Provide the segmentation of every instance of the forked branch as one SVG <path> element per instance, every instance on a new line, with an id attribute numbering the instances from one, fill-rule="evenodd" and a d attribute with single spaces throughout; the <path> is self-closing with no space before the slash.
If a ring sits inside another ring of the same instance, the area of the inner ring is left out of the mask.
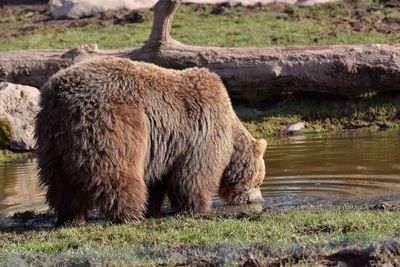
<path id="1" fill-rule="evenodd" d="M 174 16 L 180 5 L 181 1 L 179 0 L 170 0 L 166 1 L 160 0 L 154 7 L 154 16 L 152 30 L 148 42 L 151 43 L 155 43 L 162 44 L 167 42 L 171 42 L 173 40 L 170 33 L 171 31 L 171 27 Z"/>

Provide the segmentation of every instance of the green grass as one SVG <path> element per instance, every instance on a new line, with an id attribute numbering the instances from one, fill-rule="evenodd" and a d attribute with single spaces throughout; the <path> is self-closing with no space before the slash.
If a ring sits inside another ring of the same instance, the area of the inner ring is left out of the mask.
<path id="1" fill-rule="evenodd" d="M 189 44 L 230 47 L 252 47 L 341 44 L 394 43 L 398 43 L 400 39 L 400 33 L 396 28 L 396 22 L 385 23 L 386 19 L 400 19 L 400 11 L 396 9 L 385 7 L 376 1 L 368 0 L 362 0 L 354 4 L 338 3 L 306 8 L 289 8 L 283 5 L 277 5 L 255 8 L 237 7 L 231 8 L 221 15 L 212 14 L 213 7 L 209 5 L 182 5 L 178 11 L 172 27 L 172 34 L 176 39 Z M 75 24 L 70 21 L 58 22 L 46 21 L 48 17 L 43 10 L 37 10 L 30 13 L 22 12 L 4 11 L 0 13 L 0 44 L 0 51 L 25 49 L 46 48 L 56 48 L 69 49 L 82 44 L 97 43 L 102 49 L 135 47 L 140 46 L 147 40 L 152 23 L 152 13 L 148 11 L 141 11 L 144 21 L 140 23 L 130 23 L 123 25 L 114 24 L 112 16 L 99 15 L 93 18 L 82 19 Z"/>
<path id="2" fill-rule="evenodd" d="M 214 214 L 208 215 L 198 215 L 194 217 L 172 217 L 164 219 L 150 219 L 136 225 L 117 225 L 97 224 L 81 227 L 69 227 L 52 230 L 27 230 L 16 232 L 0 224 L 0 262 L 12 261 L 15 256 L 22 257 L 28 262 L 38 257 L 42 259 L 53 258 L 84 261 L 88 260 L 92 263 L 98 263 L 112 262 L 118 264 L 136 263 L 147 264 L 167 262 L 173 258 L 175 261 L 189 256 L 184 254 L 185 248 L 198 249 L 201 255 L 212 254 L 213 250 L 224 247 L 228 251 L 240 253 L 240 249 L 261 246 L 268 249 L 274 255 L 282 256 L 300 251 L 308 244 L 313 244 L 319 252 L 332 253 L 342 248 L 357 245 L 365 247 L 374 244 L 377 240 L 391 239 L 400 230 L 399 211 L 385 212 L 369 211 L 343 207 L 321 211 L 303 210 L 297 210 L 272 214 L 265 212 L 248 212 L 237 217 Z"/>
<path id="3" fill-rule="evenodd" d="M 271 103 L 260 104 L 260 113 L 255 117 L 250 117 L 242 116 L 245 125 L 255 136 L 262 137 L 272 135 L 283 134 L 288 125 L 299 122 L 305 122 L 305 133 L 318 133 L 339 131 L 347 129 L 366 128 L 377 129 L 396 128 L 400 128 L 400 94 L 396 93 L 389 94 L 367 95 L 362 97 L 349 99 L 347 98 L 336 98 L 331 96 L 321 95 L 289 95 L 277 100 L 271 100 Z"/>
<path id="4" fill-rule="evenodd" d="M 109 264 L 144 264 L 185 262 L 188 258 L 198 256 L 211 258 L 226 257 L 226 263 L 236 264 L 238 257 L 250 249 L 284 257 L 298 252 L 311 245 L 324 253 L 331 253 L 350 246 L 358 245 L 364 247 L 374 244 L 378 241 L 397 237 L 400 230 L 400 211 L 389 211 L 381 212 L 349 208 L 333 208 L 324 210 L 298 210 L 274 213 L 247 213 L 242 216 L 210 215 L 197 215 L 193 217 L 171 217 L 163 219 L 150 219 L 136 225 L 120 225 L 94 224 L 82 227 L 71 226 L 59 229 L 40 228 L 40 217 L 34 218 L 31 226 L 9 225 L 0 221 L 0 265 L 7 263 L 11 265 L 31 264 L 52 265 L 57 262 L 72 263 L 88 262 L 100 265 Z M 400 32 L 392 29 L 396 24 L 380 24 L 385 18 L 400 19 L 400 10 L 385 7 L 376 1 L 362 0 L 355 4 L 341 3 L 305 8 L 276 5 L 259 8 L 236 7 L 229 9 L 222 15 L 211 15 L 213 7 L 209 5 L 182 5 L 173 21 L 172 34 L 177 40 L 190 44 L 227 47 L 253 47 L 345 44 L 400 43 Z M 243 117 L 245 124 L 255 136 L 264 136 L 282 133 L 289 123 L 306 122 L 306 132 L 324 132 L 360 127 L 384 128 L 400 126 L 400 94 L 382 94 L 350 99 L 328 98 L 324 97 L 291 95 L 259 104 L 260 115 L 256 117 Z M 41 11 L 36 10 L 31 14 L 0 11 L 0 51 L 44 48 L 70 49 L 82 44 L 96 43 L 103 49 L 136 47 L 142 45 L 147 39 L 152 25 L 152 15 L 150 11 L 141 11 L 145 22 L 121 25 L 114 24 L 110 16 L 99 15 L 93 18 L 80 19 L 75 27 L 71 21 L 46 22 L 47 16 Z M 27 155 L 0 150 L 0 160 L 15 158 Z M 356 15 L 354 4 L 362 14 Z"/>
<path id="5" fill-rule="evenodd" d="M 9 141 L 11 141 L 13 138 L 13 134 L 12 127 L 10 121 L 6 118 L 0 118 L 0 142 Z"/>
<path id="6" fill-rule="evenodd" d="M 13 151 L 0 149 L 0 161 L 3 161 L 18 160 L 31 158 L 33 157 L 33 153 L 31 152 L 15 152 Z"/>

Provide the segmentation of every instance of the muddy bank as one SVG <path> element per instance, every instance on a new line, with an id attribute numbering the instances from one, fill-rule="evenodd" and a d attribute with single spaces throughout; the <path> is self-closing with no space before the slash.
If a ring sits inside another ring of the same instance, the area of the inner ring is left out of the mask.
<path id="1" fill-rule="evenodd" d="M 382 197 L 370 198 L 335 199 L 311 196 L 296 196 L 265 198 L 264 204 L 254 204 L 238 206 L 228 206 L 220 204 L 214 204 L 212 212 L 205 214 L 199 214 L 193 215 L 195 218 L 218 221 L 226 219 L 234 219 L 239 220 L 246 219 L 255 220 L 261 213 L 276 214 L 298 210 L 303 211 L 310 211 L 317 212 L 333 208 L 340 209 L 340 208 L 358 211 L 364 211 L 389 212 L 400 211 L 400 194 L 396 194 Z M 5 217 L 0 217 L 0 232 L 20 232 L 44 230 L 54 228 L 55 219 L 55 215 L 51 212 L 38 213 L 34 211 L 27 211 L 23 212 L 18 212 L 11 216 Z M 89 215 L 88 224 L 102 224 L 109 225 L 110 223 L 102 218 L 96 211 Z M 166 219 L 174 216 L 167 205 L 163 207 L 161 218 Z"/>
<path id="2" fill-rule="evenodd" d="M 248 247 L 221 246 L 211 247 L 199 245 L 180 247 L 169 247 L 162 250 L 149 247 L 138 250 L 135 254 L 142 255 L 146 254 L 158 262 L 150 266 L 223 266 L 227 265 L 252 267 L 261 266 L 287 266 L 308 264 L 320 266 L 386 266 L 395 266 L 400 259 L 400 242 L 396 240 L 387 240 L 365 248 L 357 247 L 340 250 L 338 252 L 330 254 L 321 253 L 318 248 L 311 246 L 305 248 L 289 256 L 278 256 L 267 247 L 261 244 Z M 16 256 L 8 261 L 11 264 L 43 265 L 72 266 L 90 266 L 93 264 L 88 260 L 81 260 L 78 258 L 68 258 L 53 256 L 38 256 L 31 258 Z M 146 264 L 135 264 L 135 266 L 149 266 Z"/>
<path id="3" fill-rule="evenodd" d="M 298 197 L 267 199 L 266 204 L 260 211 L 243 207 L 231 207 L 223 209 L 216 209 L 211 213 L 185 216 L 181 215 L 177 216 L 165 212 L 162 218 L 147 220 L 135 225 L 111 225 L 92 213 L 90 220 L 90 224 L 86 226 L 69 225 L 58 229 L 53 229 L 54 217 L 53 213 L 38 213 L 30 212 L 18 213 L 13 216 L 0 219 L 0 255 L 4 255 L 0 263 L 8 265 L 76 265 L 87 266 L 106 263 L 141 266 L 220 266 L 228 265 L 243 266 L 277 266 L 309 263 L 313 265 L 321 264 L 325 266 L 380 266 L 384 264 L 396 264 L 400 259 L 399 225 L 397 221 L 400 209 L 400 194 L 377 199 L 367 200 L 363 199 L 343 200 L 326 200 L 322 198 Z M 251 239 L 242 239 L 244 235 Z"/>
<path id="4" fill-rule="evenodd" d="M 174 248 L 169 248 L 166 252 L 154 255 L 156 257 L 160 255 L 166 258 L 179 255 L 185 255 L 186 260 L 173 265 L 176 266 L 222 266 L 228 263 L 235 263 L 239 266 L 255 267 L 256 266 L 283 266 L 308 263 L 306 264 L 329 266 L 380 266 L 384 264 L 390 264 L 400 261 L 400 242 L 396 240 L 389 240 L 377 243 L 376 245 L 365 248 L 357 247 L 340 250 L 338 252 L 330 254 L 321 253 L 318 248 L 311 245 L 286 257 L 278 256 L 270 249 L 260 244 L 246 248 L 233 248 L 228 246 L 214 247 L 197 246 Z M 163 267 L 163 264 L 158 265 Z"/>

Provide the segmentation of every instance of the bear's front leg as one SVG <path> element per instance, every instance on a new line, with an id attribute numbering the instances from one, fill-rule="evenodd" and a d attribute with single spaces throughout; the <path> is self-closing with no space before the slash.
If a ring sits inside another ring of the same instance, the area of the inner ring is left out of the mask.
<path id="1" fill-rule="evenodd" d="M 86 223 L 87 213 L 87 212 L 82 210 L 78 210 L 73 212 L 66 210 L 61 210 L 57 215 L 57 220 L 55 224 L 55 227 L 59 227 L 64 225 L 64 224 L 68 222 L 72 222 L 77 224 L 79 225 L 83 225 Z"/>
<path id="2" fill-rule="evenodd" d="M 164 177 L 159 180 L 155 181 L 148 185 L 148 195 L 147 208 L 146 217 L 154 217 L 156 218 L 161 217 L 161 207 L 165 196 L 166 190 L 166 182 L 165 177 Z"/>
<path id="3" fill-rule="evenodd" d="M 101 197 L 100 195 L 101 203 L 101 210 L 105 215 L 106 218 L 117 224 L 122 223 L 128 223 L 126 224 L 136 223 L 145 217 L 147 194 L 147 188 L 145 183 L 143 177 L 132 172 L 122 171 L 118 173 L 114 173 L 115 177 L 118 177 L 118 183 L 112 185 L 109 191 L 105 191 Z"/>
<path id="4" fill-rule="evenodd" d="M 203 184 L 203 189 L 197 188 L 197 184 L 193 186 L 189 184 L 179 185 L 171 185 L 168 189 L 168 195 L 171 205 L 173 212 L 181 213 L 188 213 L 207 212 L 211 210 L 213 190 L 212 186 L 204 186 Z"/>
<path id="5" fill-rule="evenodd" d="M 55 227 L 59 227 L 69 222 L 72 222 L 83 226 L 86 222 L 87 217 L 87 213 L 90 208 L 89 199 L 90 193 L 82 193 L 77 189 L 72 189 L 67 186 L 63 186 L 62 189 L 56 190 L 57 186 L 53 186 L 48 190 L 48 194 L 56 194 L 59 196 L 56 198 L 52 197 L 53 203 L 50 205 L 53 206 L 57 216 Z M 54 199 L 58 199 L 55 202 Z"/>
<path id="6" fill-rule="evenodd" d="M 222 154 L 219 150 L 220 149 L 224 151 L 222 146 L 215 146 L 212 149 L 212 144 L 203 144 L 192 150 L 190 154 L 175 167 L 172 175 L 168 182 L 168 195 L 171 205 L 172 211 L 177 212 L 193 213 L 200 212 L 206 212 L 210 211 L 212 204 L 212 197 L 218 189 L 224 166 Z M 203 150 L 198 150 L 200 146 Z"/>

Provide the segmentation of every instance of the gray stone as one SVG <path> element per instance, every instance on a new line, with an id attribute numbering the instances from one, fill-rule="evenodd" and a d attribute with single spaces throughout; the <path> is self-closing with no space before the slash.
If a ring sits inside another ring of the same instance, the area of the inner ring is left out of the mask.
<path id="1" fill-rule="evenodd" d="M 267 5 L 277 3 L 295 4 L 298 0 L 182 0 L 183 3 L 188 3 L 209 4 L 229 3 L 233 6 L 239 4 L 240 4 L 244 6 L 252 6 L 260 4 L 263 5 Z"/>
<path id="2" fill-rule="evenodd" d="M 49 0 L 49 8 L 54 19 L 70 18 L 75 19 L 85 17 L 92 16 L 97 13 L 109 10 L 128 9 L 144 9 L 151 8 L 158 1 L 154 0 L 91 0 Z"/>
<path id="3" fill-rule="evenodd" d="M 34 134 L 34 119 L 39 110 L 39 103 L 40 93 L 38 89 L 33 87 L 2 82 L 0 85 L 0 119 L 3 123 L 6 122 L 11 128 L 12 135 L 11 138 L 0 138 L 0 146 L 4 147 L 8 149 L 24 151 L 34 149 L 35 145 Z"/>
<path id="4" fill-rule="evenodd" d="M 131 10 L 146 9 L 152 8 L 158 0 L 83 0 L 50 0 L 48 5 L 54 19 L 58 19 L 69 18 L 74 19 L 91 16 L 99 12 L 110 10 L 127 9 Z M 277 3 L 283 3 L 293 5 L 299 3 L 298 0 L 182 0 L 182 3 L 214 4 L 227 3 L 233 6 L 239 4 L 246 6 L 251 6 L 259 4 L 266 5 Z M 308 6 L 323 3 L 332 2 L 338 0 L 300 0 L 300 6 Z"/>
<path id="5" fill-rule="evenodd" d="M 299 122 L 295 124 L 293 124 L 288 126 L 285 132 L 287 133 L 285 134 L 292 134 L 299 133 L 303 131 L 305 127 L 305 124 L 303 122 Z"/>
<path id="6" fill-rule="evenodd" d="M 97 44 L 83 44 L 85 45 L 81 45 L 68 51 L 61 56 L 63 58 L 76 58 L 80 56 L 85 56 L 89 54 L 94 54 L 99 53 L 99 50 Z"/>
<path id="7" fill-rule="evenodd" d="M 334 2 L 336 2 L 339 0 L 303 0 L 305 1 L 300 1 L 298 5 L 302 7 L 311 6 L 322 4 Z"/>

